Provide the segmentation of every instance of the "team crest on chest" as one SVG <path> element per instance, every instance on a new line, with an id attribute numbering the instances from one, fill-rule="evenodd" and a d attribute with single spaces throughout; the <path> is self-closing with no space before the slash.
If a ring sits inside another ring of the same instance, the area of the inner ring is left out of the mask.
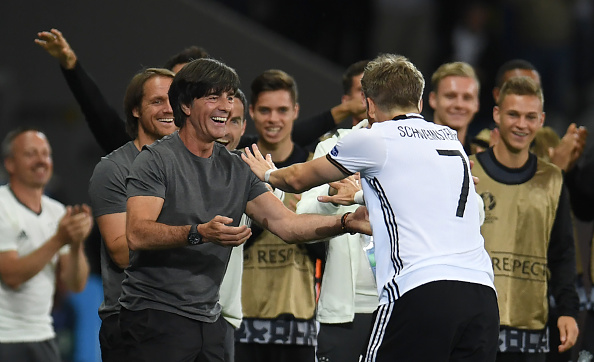
<path id="1" fill-rule="evenodd" d="M 339 152 L 338 151 L 337 147 L 335 145 L 330 152 L 331 155 L 335 157 L 337 156 Z"/>

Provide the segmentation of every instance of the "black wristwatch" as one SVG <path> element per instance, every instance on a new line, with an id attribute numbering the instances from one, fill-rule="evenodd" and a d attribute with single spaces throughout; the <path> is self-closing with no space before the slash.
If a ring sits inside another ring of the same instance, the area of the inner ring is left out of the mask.
<path id="1" fill-rule="evenodd" d="M 193 224 L 190 229 L 187 240 L 189 245 L 198 245 L 203 244 L 202 235 L 198 233 L 197 228 L 198 224 Z"/>

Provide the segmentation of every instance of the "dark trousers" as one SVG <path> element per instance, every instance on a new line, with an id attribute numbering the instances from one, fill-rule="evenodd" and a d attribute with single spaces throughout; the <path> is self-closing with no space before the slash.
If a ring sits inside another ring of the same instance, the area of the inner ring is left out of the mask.
<path id="1" fill-rule="evenodd" d="M 163 311 L 149 309 L 138 311 L 132 311 L 122 308 L 120 315 L 120 326 L 127 351 L 127 361 L 135 361 L 192 362 L 224 362 L 224 342 L 227 329 L 226 322 L 222 317 L 213 323 L 203 322 Z"/>
<path id="2" fill-rule="evenodd" d="M 300 362 L 315 361 L 315 348 L 311 346 L 287 345 L 248 343 L 236 343 L 235 347 L 235 362 Z"/>
<path id="3" fill-rule="evenodd" d="M 546 362 L 546 353 L 498 353 L 496 360 L 498 362 Z"/>
<path id="4" fill-rule="evenodd" d="M 353 322 L 334 324 L 320 323 L 318 338 L 318 347 L 316 353 L 319 362 L 358 362 L 361 355 L 368 340 L 373 320 L 373 314 L 356 313 Z"/>
<path id="5" fill-rule="evenodd" d="M 235 362 L 235 329 L 229 322 L 225 321 L 226 334 L 224 344 L 225 354 L 224 356 L 225 362 Z"/>
<path id="6" fill-rule="evenodd" d="M 0 361 L 47 362 L 60 362 L 61 359 L 57 343 L 55 339 L 45 340 L 47 341 L 35 342 L 9 343 L 0 343 Z"/>
<path id="7" fill-rule="evenodd" d="M 127 360 L 127 355 L 119 324 L 119 314 L 114 314 L 103 319 L 99 333 L 99 338 L 102 360 L 104 362 L 118 362 Z"/>
<path id="8" fill-rule="evenodd" d="M 437 281 L 422 285 L 406 293 L 393 303 L 382 305 L 378 308 L 364 361 L 368 362 L 407 361 L 437 361 L 482 362 L 495 361 L 497 350 L 499 330 L 499 314 L 495 292 L 491 288 L 478 284 L 455 281 Z"/>

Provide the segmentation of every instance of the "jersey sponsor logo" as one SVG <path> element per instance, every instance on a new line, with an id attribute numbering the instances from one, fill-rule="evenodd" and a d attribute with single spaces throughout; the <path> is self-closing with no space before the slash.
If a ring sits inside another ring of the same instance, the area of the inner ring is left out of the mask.
<path id="1" fill-rule="evenodd" d="M 490 253 L 495 276 L 504 276 L 517 279 L 528 280 L 539 282 L 546 282 L 547 278 L 547 267 L 546 258 L 527 255 L 517 254 L 506 252 L 491 251 Z"/>
<path id="2" fill-rule="evenodd" d="M 18 242 L 19 241 L 28 239 L 28 235 L 26 234 L 25 230 L 21 230 L 21 231 L 17 237 Z"/>
<path id="3" fill-rule="evenodd" d="M 337 156 L 339 152 L 338 151 L 337 147 L 335 145 L 330 152 L 331 155 L 335 157 Z"/>
<path id="4" fill-rule="evenodd" d="M 250 248 L 255 248 L 252 250 L 244 252 L 244 267 L 249 269 L 254 267 L 261 268 L 276 268 L 294 264 L 299 268 L 307 269 L 309 256 L 305 250 L 288 245 L 280 245 L 275 244 L 271 245 L 255 245 Z"/>
<path id="5" fill-rule="evenodd" d="M 438 130 L 432 129 L 417 128 L 409 126 L 404 126 L 402 125 L 398 127 L 400 137 L 416 138 L 428 140 L 458 140 L 456 132 L 450 129 L 443 128 Z"/>

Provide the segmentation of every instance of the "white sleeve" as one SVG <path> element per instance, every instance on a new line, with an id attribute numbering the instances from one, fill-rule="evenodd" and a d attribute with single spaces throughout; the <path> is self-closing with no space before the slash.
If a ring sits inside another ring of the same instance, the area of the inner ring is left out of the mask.
<path id="1" fill-rule="evenodd" d="M 329 186 L 327 184 L 323 184 L 302 193 L 301 198 L 297 205 L 296 214 L 309 214 L 313 213 L 318 214 L 336 214 L 339 208 L 331 203 L 322 203 L 317 200 L 317 196 L 327 195 Z M 319 143 L 316 147 L 313 158 L 325 157 L 328 153 L 336 144 L 339 139 L 335 136 Z"/>
<path id="2" fill-rule="evenodd" d="M 0 209 L 0 252 L 8 251 L 13 250 L 17 250 L 17 242 L 19 229 L 11 222 L 9 215 L 4 214 L 3 209 Z"/>
<path id="3" fill-rule="evenodd" d="M 330 162 L 347 174 L 353 174 L 360 171 L 362 177 L 371 178 L 375 177 L 382 167 L 386 159 L 386 148 L 383 139 L 372 129 L 360 129 L 354 131 L 342 138 L 330 152 L 327 157 Z"/>

